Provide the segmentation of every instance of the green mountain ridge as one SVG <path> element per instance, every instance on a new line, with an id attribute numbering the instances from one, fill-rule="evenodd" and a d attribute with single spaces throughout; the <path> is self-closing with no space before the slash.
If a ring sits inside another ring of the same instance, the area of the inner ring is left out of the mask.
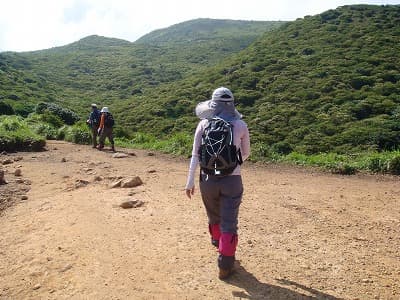
<path id="1" fill-rule="evenodd" d="M 252 133 L 252 140 L 267 152 L 271 149 L 280 153 L 288 153 L 294 150 L 301 153 L 335 152 L 344 153 L 368 150 L 389 150 L 398 148 L 400 144 L 400 71 L 399 55 L 400 51 L 400 6 L 380 6 L 357 5 L 343 7 L 287 23 L 278 29 L 267 33 L 239 54 L 232 56 L 218 66 L 212 67 L 191 77 L 154 91 L 143 99 L 134 100 L 135 114 L 125 116 L 127 124 L 135 124 L 134 131 L 143 128 L 158 128 L 157 132 L 192 132 L 196 123 L 193 111 L 197 102 L 208 98 L 215 87 L 223 85 L 231 88 L 237 100 L 239 110 L 243 113 Z"/>
<path id="2" fill-rule="evenodd" d="M 285 23 L 280 21 L 251 21 L 229 20 L 219 20 L 213 19 L 201 18 L 176 24 L 166 28 L 157 30 L 143 36 L 134 42 L 136 43 L 157 44 L 171 43 L 200 43 L 211 40 L 218 41 L 219 38 L 223 41 L 227 39 L 236 39 L 244 44 L 250 40 L 253 41 L 267 30 L 264 29 L 267 28 L 274 29 Z"/>
<path id="3" fill-rule="evenodd" d="M 0 97 L 6 101 L 22 100 L 32 104 L 42 101 L 49 102 L 55 102 L 73 109 L 80 113 L 84 112 L 89 102 L 99 102 L 113 107 L 115 102 L 117 108 L 119 100 L 127 101 L 133 95 L 140 95 L 146 87 L 152 87 L 162 84 L 179 80 L 189 74 L 221 60 L 243 49 L 247 46 L 264 32 L 276 27 L 279 22 L 252 22 L 252 33 L 243 25 L 248 23 L 241 21 L 231 21 L 220 30 L 220 35 L 210 38 L 199 45 L 191 43 L 179 45 L 173 42 L 167 42 L 160 45 L 153 43 L 132 43 L 124 40 L 94 36 L 90 36 L 68 45 L 39 51 L 19 53 L 10 52 L 0 53 L 0 82 L 2 87 L 0 91 Z M 168 28 L 161 31 L 170 36 L 179 35 L 173 40 L 180 40 L 179 33 L 171 32 Z M 224 36 L 224 49 L 218 46 Z M 208 22 L 215 24 L 216 20 L 206 20 L 203 24 Z M 180 27 L 178 23 L 174 28 Z M 255 27 L 259 33 L 255 33 Z M 240 26 L 244 28 L 241 32 Z M 151 40 L 156 41 L 156 37 Z"/>
<path id="4" fill-rule="evenodd" d="M 0 98 L 14 106 L 23 101 L 34 104 L 40 101 L 55 102 L 85 115 L 89 102 L 96 102 L 110 106 L 119 124 L 131 133 L 144 132 L 163 138 L 176 133 L 192 134 L 197 121 L 193 113 L 196 104 L 209 98 L 213 89 L 219 86 L 227 86 L 234 92 L 238 107 L 249 126 L 258 157 L 268 156 L 270 152 L 286 154 L 292 151 L 309 154 L 324 152 L 353 153 L 358 151 L 393 150 L 400 146 L 400 6 L 350 5 L 291 22 L 281 23 L 246 22 L 223 20 L 197 19 L 155 31 L 133 43 L 113 39 L 104 41 L 107 46 L 101 45 L 102 37 L 89 37 L 71 45 L 33 53 L 0 53 Z M 260 25 L 256 31 L 250 27 Z M 249 39 L 251 32 L 258 32 Z"/>

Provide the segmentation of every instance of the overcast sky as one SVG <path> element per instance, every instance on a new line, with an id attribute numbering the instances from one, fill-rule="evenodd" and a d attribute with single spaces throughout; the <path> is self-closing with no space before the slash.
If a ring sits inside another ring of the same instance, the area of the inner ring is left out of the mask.
<path id="1" fill-rule="evenodd" d="M 0 0 L 0 51 L 27 51 L 43 49 L 69 44 L 86 36 L 94 34 L 134 41 L 143 35 L 152 31 L 185 21 L 198 18 L 249 20 L 292 20 L 309 15 L 313 15 L 342 5 L 363 3 L 374 4 L 400 4 L 400 0 L 394 1 L 387 0 L 381 1 L 319 0 L 222 0 L 110 0 Z"/>

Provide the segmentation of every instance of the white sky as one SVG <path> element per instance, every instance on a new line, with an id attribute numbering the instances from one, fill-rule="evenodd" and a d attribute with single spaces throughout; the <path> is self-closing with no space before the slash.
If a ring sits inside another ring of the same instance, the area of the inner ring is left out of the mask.
<path id="1" fill-rule="evenodd" d="M 356 1 L 344 0 L 246 0 L 115 0 L 0 0 L 0 51 L 27 51 L 43 49 L 69 44 L 82 38 L 94 34 L 134 41 L 145 34 L 158 29 L 192 19 L 202 18 L 246 20 L 292 20 L 309 15 L 314 15 L 347 4 L 400 4 L 400 0 L 394 1 L 389 0 L 377 1 L 362 0 Z"/>

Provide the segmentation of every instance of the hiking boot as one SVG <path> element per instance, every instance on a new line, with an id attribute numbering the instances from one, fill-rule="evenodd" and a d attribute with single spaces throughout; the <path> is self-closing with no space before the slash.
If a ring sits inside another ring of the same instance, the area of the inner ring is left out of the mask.
<path id="1" fill-rule="evenodd" d="M 104 145 L 98 145 L 97 148 L 98 150 L 102 150 L 104 147 Z"/>
<path id="2" fill-rule="evenodd" d="M 113 144 L 111 148 L 112 152 L 116 152 L 114 145 Z"/>
<path id="3" fill-rule="evenodd" d="M 221 280 L 223 280 L 227 279 L 234 273 L 234 269 L 233 268 L 227 269 L 225 269 L 219 268 L 219 274 L 218 278 Z"/>

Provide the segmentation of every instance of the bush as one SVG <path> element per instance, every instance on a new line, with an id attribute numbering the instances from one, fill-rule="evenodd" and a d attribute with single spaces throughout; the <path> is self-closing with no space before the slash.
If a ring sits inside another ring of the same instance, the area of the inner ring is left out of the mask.
<path id="1" fill-rule="evenodd" d="M 78 115 L 74 112 L 70 110 L 53 103 L 48 103 L 42 102 L 38 104 L 37 105 L 35 111 L 36 113 L 40 114 L 44 114 L 47 112 L 51 113 L 59 117 L 64 123 L 68 125 L 72 125 L 76 123 L 80 119 Z"/>
<path id="2" fill-rule="evenodd" d="M 43 149 L 45 145 L 45 139 L 34 132 L 22 118 L 15 116 L 2 116 L 0 119 L 0 151 L 6 151 L 11 152 L 24 150 L 33 151 L 38 151 Z"/>
<path id="3" fill-rule="evenodd" d="M 46 123 L 51 124 L 53 127 L 58 128 L 62 127 L 63 125 L 63 120 L 58 116 L 46 110 L 41 116 L 41 120 Z"/>
<path id="4" fill-rule="evenodd" d="M 129 139 L 130 137 L 130 135 L 128 131 L 122 127 L 120 126 L 115 126 L 113 129 L 113 133 L 114 137 L 123 138 Z"/>
<path id="5" fill-rule="evenodd" d="M 339 163 L 339 164 L 329 167 L 329 168 L 333 174 L 348 175 L 354 175 L 356 172 L 356 168 L 348 164 L 344 163 Z"/>
<path id="6" fill-rule="evenodd" d="M 65 127 L 62 128 L 63 133 L 58 133 L 59 137 L 63 135 L 66 141 L 78 144 L 91 144 L 92 140 L 92 137 L 90 132 L 86 124 L 81 122 L 82 123 L 78 123 L 73 126 Z"/>
<path id="7" fill-rule="evenodd" d="M 37 124 L 34 128 L 35 132 L 46 139 L 53 140 L 57 139 L 58 135 L 58 133 L 57 129 L 49 124 L 43 123 L 39 123 L 41 124 Z"/>
<path id="8" fill-rule="evenodd" d="M 15 114 L 14 110 L 11 105 L 2 101 L 0 101 L 0 115 L 11 115 Z"/>
<path id="9" fill-rule="evenodd" d="M 373 157 L 369 159 L 367 166 L 368 169 L 373 172 L 384 172 L 386 169 L 386 165 L 382 159 L 378 157 Z"/>
<path id="10" fill-rule="evenodd" d="M 189 156 L 191 153 L 192 149 L 193 137 L 190 135 L 182 133 L 172 135 L 168 140 L 164 148 L 162 150 L 168 153 L 172 153 L 172 154 Z"/>
<path id="11" fill-rule="evenodd" d="M 389 160 L 388 165 L 388 172 L 395 175 L 400 175 L 400 155 L 398 155 Z"/>
<path id="12" fill-rule="evenodd" d="M 278 143 L 273 144 L 271 148 L 273 152 L 280 154 L 286 155 L 292 152 L 293 150 L 293 149 L 289 143 L 285 142 L 278 142 Z"/>

